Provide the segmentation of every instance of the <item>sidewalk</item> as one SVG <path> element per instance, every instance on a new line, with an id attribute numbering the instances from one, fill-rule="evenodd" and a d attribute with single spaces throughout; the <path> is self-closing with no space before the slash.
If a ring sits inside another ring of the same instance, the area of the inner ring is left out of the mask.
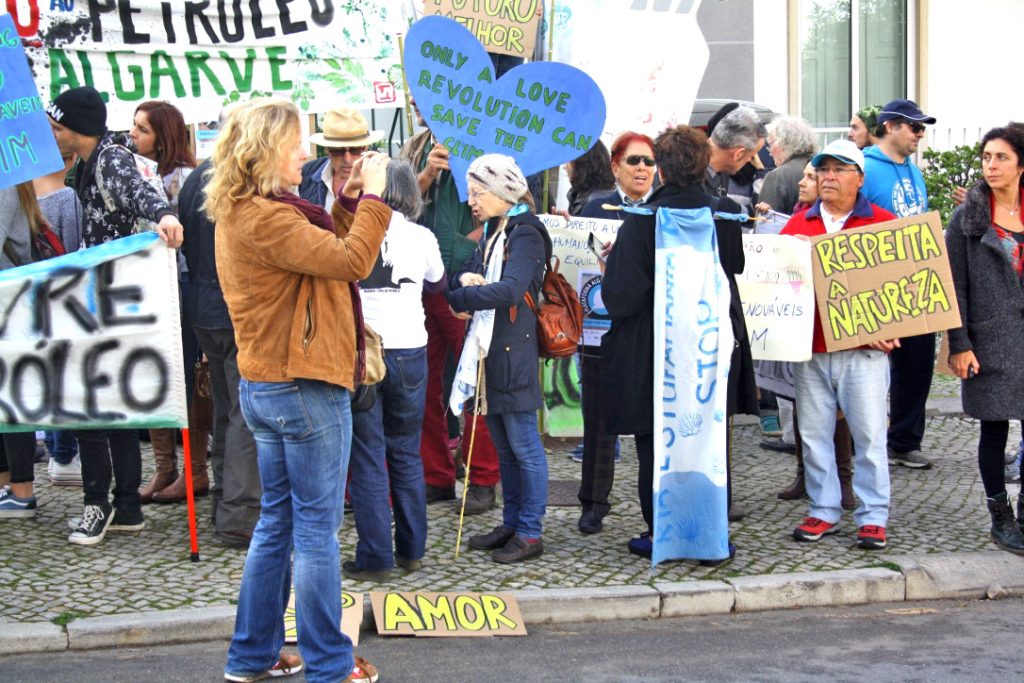
<path id="1" fill-rule="evenodd" d="M 496 565 L 483 553 L 466 550 L 455 560 L 457 512 L 449 503 L 428 506 L 429 534 L 425 568 L 410 575 L 399 569 L 387 584 L 344 581 L 346 590 L 469 591 L 517 591 L 527 622 L 667 616 L 700 603 L 704 612 L 948 596 L 983 596 L 994 582 L 1010 593 L 1024 593 L 1024 559 L 994 549 L 987 537 L 989 522 L 976 463 L 977 423 L 959 414 L 958 386 L 936 377 L 924 447 L 936 464 L 930 471 L 892 467 L 892 500 L 888 548 L 881 553 L 856 550 L 852 514 L 843 515 L 843 531 L 816 544 L 797 544 L 789 535 L 806 511 L 806 501 L 780 501 L 775 494 L 790 483 L 795 471 L 794 457 L 759 449 L 760 429 L 750 421 L 734 426 L 734 498 L 747 509 L 747 518 L 730 526 L 738 550 L 735 560 L 718 568 L 702 568 L 694 562 L 665 563 L 652 572 L 649 563 L 626 552 L 626 541 L 643 529 L 635 492 L 636 462 L 632 439 L 623 439 L 611 512 L 600 535 L 584 536 L 577 531 L 578 507 L 549 506 L 545 524 L 545 554 L 541 559 L 513 566 Z M 44 464 L 37 467 L 38 514 L 34 519 L 0 521 L 0 653 L 67 648 L 69 638 L 91 623 L 108 636 L 76 641 L 71 647 L 97 647 L 145 641 L 147 624 L 172 623 L 158 638 L 161 642 L 219 637 L 230 624 L 245 552 L 214 543 L 209 518 L 209 497 L 197 500 L 201 562 L 190 563 L 186 505 L 146 506 L 146 529 L 138 533 L 110 533 L 98 547 L 68 545 L 68 518 L 81 514 L 81 489 L 49 486 Z M 548 440 L 550 480 L 579 480 L 581 467 L 566 456 L 577 440 Z M 499 509 L 466 520 L 463 540 L 500 522 Z M 342 559 L 352 559 L 355 531 L 348 516 L 342 532 Z M 766 603 L 750 597 L 754 589 L 774 595 Z M 143 451 L 145 477 L 153 467 L 148 446 Z M 1016 423 L 1011 423 L 1011 444 L 1021 437 Z M 1018 493 L 1020 484 L 1010 484 L 1011 497 Z"/>

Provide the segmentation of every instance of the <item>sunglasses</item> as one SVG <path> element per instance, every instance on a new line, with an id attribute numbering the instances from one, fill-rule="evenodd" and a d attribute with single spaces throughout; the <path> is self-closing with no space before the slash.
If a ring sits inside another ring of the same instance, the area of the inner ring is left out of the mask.
<path id="1" fill-rule="evenodd" d="M 359 147 L 327 148 L 330 156 L 342 157 L 346 154 L 357 157 L 361 155 L 369 149 L 365 146 Z"/>
<path id="2" fill-rule="evenodd" d="M 627 165 L 634 166 L 639 165 L 641 162 L 648 167 L 654 167 L 656 164 L 655 158 L 644 155 L 632 155 L 625 157 L 624 161 Z"/>
<path id="3" fill-rule="evenodd" d="M 925 125 L 920 123 L 910 123 L 909 126 L 914 134 L 918 134 L 923 133 L 926 129 Z"/>

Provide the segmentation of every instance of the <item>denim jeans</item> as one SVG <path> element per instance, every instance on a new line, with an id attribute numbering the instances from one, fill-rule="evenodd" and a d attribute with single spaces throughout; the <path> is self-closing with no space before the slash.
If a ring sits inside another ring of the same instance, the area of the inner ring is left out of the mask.
<path id="1" fill-rule="evenodd" d="M 545 513 L 548 491 L 548 471 L 546 454 L 539 435 L 536 411 L 520 411 L 487 415 L 487 423 L 498 454 L 504 504 L 503 511 L 503 526 L 514 530 L 523 539 L 540 539 L 542 532 L 542 521 Z"/>
<path id="2" fill-rule="evenodd" d="M 78 452 L 78 447 L 73 431 L 69 430 L 56 430 L 52 431 L 46 431 L 44 439 L 46 447 L 51 457 L 58 463 L 62 465 L 69 465 Z"/>
<path id="3" fill-rule="evenodd" d="M 853 349 L 830 353 L 814 353 L 809 361 L 794 365 L 794 381 L 799 412 L 798 428 L 803 444 L 806 490 L 811 500 L 810 515 L 831 523 L 838 522 L 842 512 L 840 487 L 835 459 L 834 437 L 836 408 L 843 410 L 854 442 L 853 489 L 860 503 L 853 515 L 858 526 L 887 524 L 890 498 L 890 482 L 886 447 L 887 431 L 886 398 L 889 381 L 889 365 L 887 355 L 877 350 Z"/>
<path id="4" fill-rule="evenodd" d="M 239 390 L 243 414 L 256 440 L 260 476 L 263 484 L 261 512 L 245 562 L 236 615 L 235 630 L 228 652 L 226 671 L 235 674 L 258 674 L 270 668 L 276 661 L 284 640 L 283 619 L 290 593 L 292 555 L 294 550 L 294 582 L 299 649 L 306 665 L 306 681 L 336 683 L 350 674 L 354 663 L 351 640 L 340 631 L 341 597 L 338 533 L 342 523 L 344 489 L 351 442 L 350 396 L 346 389 L 319 381 L 304 380 L 276 383 L 242 381 Z"/>
<path id="5" fill-rule="evenodd" d="M 420 438 L 426 392 L 426 347 L 411 349 L 384 350 L 387 374 L 378 387 L 377 401 L 372 409 L 353 414 L 353 437 L 349 488 L 358 537 L 355 561 L 360 569 L 376 570 L 394 567 L 394 554 L 410 559 L 420 559 L 424 556 L 427 528 L 423 465 L 419 452 Z M 392 509 L 395 524 L 393 549 L 391 537 Z"/>

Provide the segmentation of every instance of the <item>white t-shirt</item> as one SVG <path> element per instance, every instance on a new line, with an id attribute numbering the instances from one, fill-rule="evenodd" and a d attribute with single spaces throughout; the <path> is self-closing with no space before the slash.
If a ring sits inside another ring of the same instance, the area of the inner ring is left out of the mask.
<path id="1" fill-rule="evenodd" d="M 444 276 L 444 268 L 436 238 L 430 230 L 408 220 L 401 213 L 393 212 L 390 224 L 373 270 L 370 275 L 359 283 L 364 319 L 382 338 L 384 349 L 409 349 L 422 347 L 427 344 L 422 296 L 423 282 L 436 282 Z"/>
<path id="2" fill-rule="evenodd" d="M 321 173 L 321 180 L 326 187 L 326 193 L 324 207 L 328 214 L 331 214 L 336 198 L 333 189 L 333 167 L 328 159 Z"/>
<path id="3" fill-rule="evenodd" d="M 820 206 L 820 211 L 824 226 L 828 234 L 832 234 L 841 230 L 852 213 L 852 211 L 840 216 L 833 216 L 824 209 L 824 206 Z"/>

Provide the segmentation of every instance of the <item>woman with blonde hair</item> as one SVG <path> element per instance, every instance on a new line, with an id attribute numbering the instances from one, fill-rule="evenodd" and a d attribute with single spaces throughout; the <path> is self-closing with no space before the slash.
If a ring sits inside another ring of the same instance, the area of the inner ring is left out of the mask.
<path id="1" fill-rule="evenodd" d="M 283 100 L 258 100 L 244 106 L 230 116 L 215 147 L 205 209 L 216 226 L 216 257 L 220 282 L 234 326 L 241 379 L 239 391 L 243 415 L 254 436 L 262 485 L 261 514 L 252 538 L 241 582 L 234 635 L 227 656 L 225 680 L 244 681 L 294 673 L 303 665 L 295 658 L 279 654 L 283 641 L 282 625 L 293 577 L 299 648 L 307 668 L 306 681 L 376 682 L 376 669 L 363 659 L 353 657 L 351 640 L 341 632 L 341 587 L 337 533 L 342 524 L 344 492 L 352 435 L 350 393 L 364 377 L 365 346 L 357 281 L 371 274 L 393 211 L 379 199 L 385 185 L 386 156 L 369 153 L 356 162 L 352 174 L 361 177 L 363 193 L 353 214 L 338 202 L 330 214 L 294 194 L 306 156 L 296 106 Z"/>

